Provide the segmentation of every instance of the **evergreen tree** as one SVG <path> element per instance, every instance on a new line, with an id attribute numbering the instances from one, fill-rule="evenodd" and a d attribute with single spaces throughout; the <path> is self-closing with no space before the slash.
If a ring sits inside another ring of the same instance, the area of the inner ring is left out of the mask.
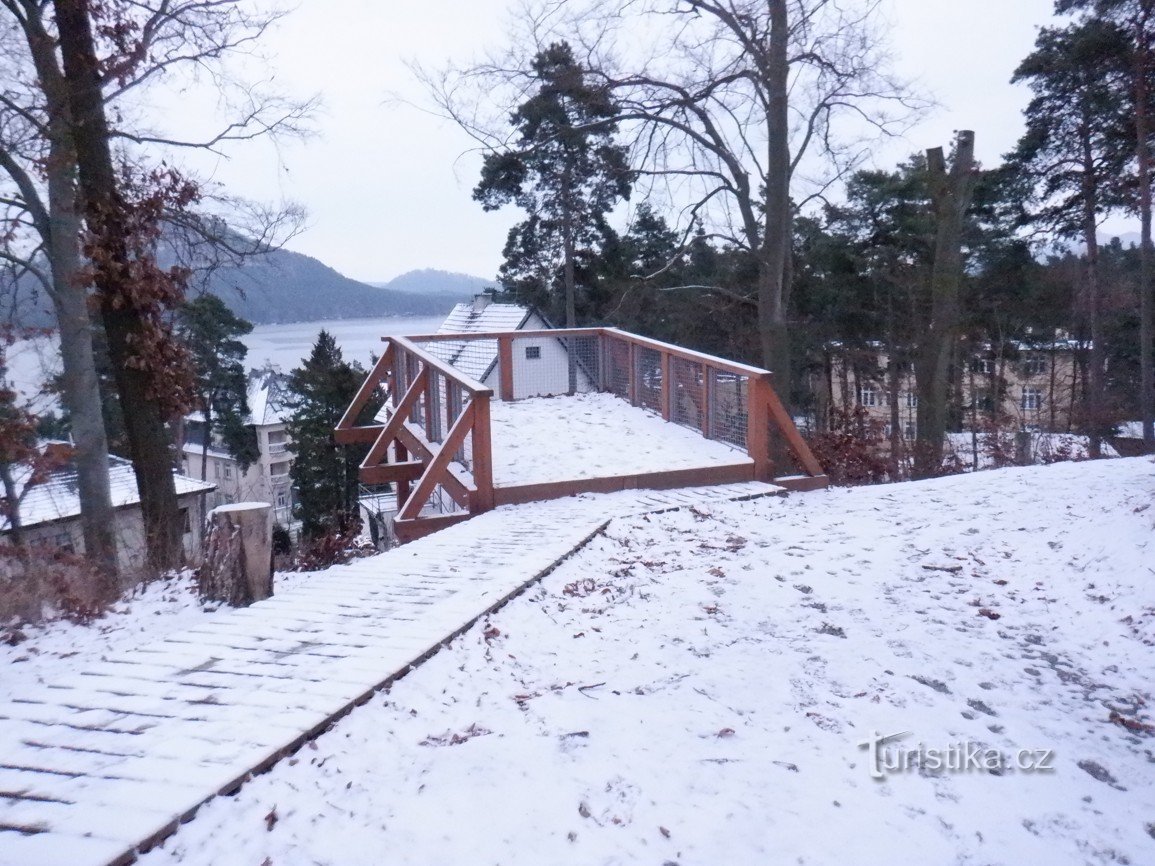
<path id="1" fill-rule="evenodd" d="M 590 83 L 587 71 L 578 64 L 568 43 L 555 43 L 537 54 L 531 65 L 538 89 L 510 117 L 518 136 L 515 146 L 486 155 L 473 197 L 488 211 L 513 203 L 525 210 L 527 218 L 511 229 L 504 251 L 505 260 L 500 273 L 502 285 L 519 299 L 563 316 L 567 328 L 577 325 L 579 270 L 592 264 L 589 251 L 604 241 L 609 232 L 605 217 L 618 201 L 629 196 L 631 181 L 626 149 L 614 141 L 618 111 L 606 90 Z"/>
<path id="2" fill-rule="evenodd" d="M 254 429 L 246 424 L 249 408 L 247 402 L 247 381 L 244 363 L 248 348 L 238 338 L 250 333 L 254 327 L 251 323 L 238 317 L 215 295 L 205 294 L 185 304 L 178 313 L 177 333 L 191 354 L 196 380 L 197 399 L 204 419 L 201 478 L 206 478 L 208 452 L 214 431 L 220 431 L 226 449 L 240 465 L 242 473 L 260 457 Z"/>
<path id="3" fill-rule="evenodd" d="M 288 376 L 285 403 L 293 412 L 285 425 L 294 459 L 290 474 L 297 492 L 297 516 L 302 522 L 302 532 L 306 538 L 318 538 L 325 535 L 345 532 L 354 526 L 358 518 L 358 467 L 369 446 L 343 447 L 333 442 L 333 431 L 367 375 L 359 364 L 346 362 L 333 337 L 322 329 L 308 359 Z M 366 414 L 374 414 L 380 404 L 366 407 Z"/>

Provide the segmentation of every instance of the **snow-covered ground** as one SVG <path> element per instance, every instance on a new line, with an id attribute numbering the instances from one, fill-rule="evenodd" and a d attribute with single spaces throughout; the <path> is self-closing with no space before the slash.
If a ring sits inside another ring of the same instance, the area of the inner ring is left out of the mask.
<path id="1" fill-rule="evenodd" d="M 228 864 L 763 864 L 1117 864 L 1155 863 L 1155 460 L 1135 458 L 993 471 L 920 483 L 824 491 L 622 519 L 541 583 L 268 773 L 210 804 L 143 863 Z M 34 658 L 0 667 L 5 690 L 18 667 L 48 681 L 86 661 L 208 615 L 190 606 L 187 591 L 170 586 L 171 598 L 145 596 L 96 626 L 33 634 L 20 646 L 0 648 L 8 662 L 35 649 Z M 948 750 L 988 763 L 988 749 L 1050 770 L 886 771 L 875 780 L 865 740 L 903 731 L 888 749 Z"/>
<path id="2" fill-rule="evenodd" d="M 507 607 L 234 797 L 214 800 L 144 863 L 231 864 L 857 863 L 1155 863 L 1155 800 L 1151 692 L 1155 668 L 1155 461 L 1137 458 L 995 471 L 914 484 L 835 490 L 621 520 L 536 588 Z M 1043 771 L 888 772 L 876 781 L 864 740 L 909 731 L 890 748 L 984 748 L 1054 767 Z"/>
<path id="3" fill-rule="evenodd" d="M 495 484 L 503 486 L 625 475 L 740 463 L 749 459 L 745 453 L 720 442 L 705 439 L 697 432 L 666 421 L 609 393 L 588 393 L 567 397 L 536 398 L 511 402 L 491 401 L 491 422 Z"/>
<path id="4" fill-rule="evenodd" d="M 197 598 L 195 577 L 190 571 L 180 576 L 143 585 L 113 607 L 112 612 L 89 625 L 78 625 L 63 621 L 5 630 L 0 622 L 0 637 L 9 641 L 0 643 L 0 706 L 22 693 L 80 671 L 87 664 L 161 639 L 182 630 L 196 626 L 213 616 L 216 608 L 204 609 Z M 275 592 L 282 594 L 311 581 L 324 578 L 324 572 L 288 572 L 275 575 Z"/>
<path id="5" fill-rule="evenodd" d="M 965 471 L 973 470 L 977 453 L 979 469 L 990 469 L 997 465 L 993 452 L 1000 449 L 1005 456 L 1005 462 L 1013 462 L 1015 458 L 1015 432 L 1005 432 L 998 439 L 987 433 L 956 432 L 946 434 L 946 453 L 953 456 Z M 1029 454 L 1031 462 L 1043 464 L 1068 460 L 1089 460 L 1089 437 L 1070 433 L 1032 433 Z M 1108 442 L 1102 442 L 1100 455 L 1112 458 L 1121 456 Z"/>

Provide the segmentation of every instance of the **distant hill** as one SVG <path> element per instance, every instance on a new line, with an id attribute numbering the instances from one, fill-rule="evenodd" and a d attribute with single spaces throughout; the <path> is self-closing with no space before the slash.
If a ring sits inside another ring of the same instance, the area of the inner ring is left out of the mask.
<path id="1" fill-rule="evenodd" d="M 234 312 L 256 324 L 393 316 L 429 316 L 446 314 L 456 302 L 470 298 L 486 282 L 478 278 L 427 270 L 402 275 L 382 286 L 369 285 L 346 277 L 316 259 L 286 250 L 279 250 L 245 262 L 241 267 L 221 267 L 207 277 L 207 289 L 222 299 Z"/>
<path id="2" fill-rule="evenodd" d="M 494 281 L 465 274 L 448 272 L 434 269 L 421 269 L 405 273 L 387 282 L 377 282 L 369 284 L 379 288 L 409 293 L 427 295 L 450 295 L 460 299 L 465 299 L 479 293 L 484 289 L 495 285 Z"/>

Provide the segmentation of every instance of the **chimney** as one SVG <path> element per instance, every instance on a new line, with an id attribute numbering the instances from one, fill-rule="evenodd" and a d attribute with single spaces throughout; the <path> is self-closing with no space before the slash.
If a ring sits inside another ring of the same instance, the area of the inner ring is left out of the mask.
<path id="1" fill-rule="evenodd" d="M 492 302 L 492 296 L 486 293 L 482 293 L 474 296 L 472 307 L 473 314 L 478 314 L 485 310 L 488 305 Z"/>

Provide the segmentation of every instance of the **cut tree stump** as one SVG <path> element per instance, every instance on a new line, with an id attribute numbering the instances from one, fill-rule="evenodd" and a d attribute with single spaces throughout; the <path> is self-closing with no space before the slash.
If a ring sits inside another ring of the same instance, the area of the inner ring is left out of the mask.
<path id="1" fill-rule="evenodd" d="M 222 602 L 233 607 L 243 607 L 273 595 L 272 546 L 272 510 L 270 502 L 244 502 L 216 507 L 209 513 L 204 560 L 198 574 L 198 591 L 202 600 Z"/>

